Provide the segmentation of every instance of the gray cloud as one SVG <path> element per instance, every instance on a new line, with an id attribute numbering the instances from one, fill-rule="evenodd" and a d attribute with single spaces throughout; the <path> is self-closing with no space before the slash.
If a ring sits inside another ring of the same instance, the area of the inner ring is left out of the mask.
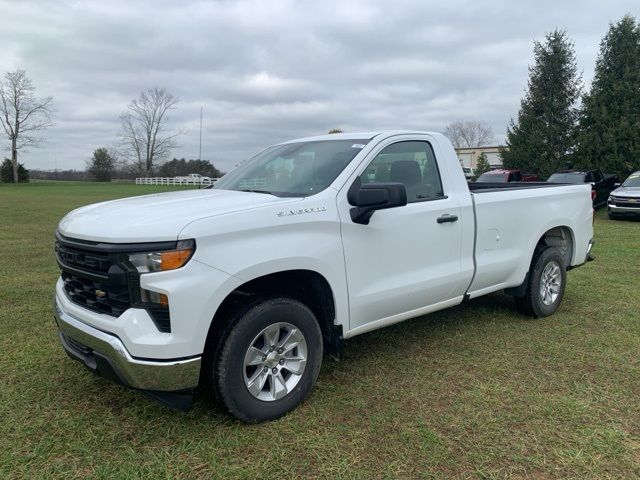
<path id="1" fill-rule="evenodd" d="M 161 85 L 182 99 L 170 118 L 170 128 L 185 130 L 174 156 L 197 157 L 199 109 L 204 106 L 203 156 L 225 170 L 269 144 L 296 137 L 326 132 L 331 127 L 355 130 L 406 128 L 441 131 L 453 119 L 486 119 L 494 128 L 498 142 L 503 140 L 507 121 L 516 114 L 527 79 L 527 66 L 532 60 L 532 42 L 556 27 L 567 29 L 574 42 L 586 85 L 590 82 L 600 39 L 611 22 L 637 7 L 636 1 L 584 2 L 575 0 L 566 2 L 449 1 L 442 5 L 417 0 L 373 1 L 162 1 L 132 2 L 0 1 L 3 22 L 0 31 L 0 70 L 27 69 L 41 95 L 54 95 L 57 126 L 46 132 L 46 148 L 32 150 L 21 157 L 30 168 L 53 168 L 55 156 L 59 168 L 81 168 L 95 147 L 116 144 L 121 111 L 143 89 Z"/>

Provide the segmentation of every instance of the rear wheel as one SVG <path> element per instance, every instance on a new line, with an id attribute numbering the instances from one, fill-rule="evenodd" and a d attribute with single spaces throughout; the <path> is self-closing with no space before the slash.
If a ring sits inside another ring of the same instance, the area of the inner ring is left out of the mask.
<path id="1" fill-rule="evenodd" d="M 323 351 L 322 336 L 319 325 L 311 310 L 299 301 L 288 298 L 270 298 L 262 301 L 239 313 L 232 321 L 225 337 L 214 368 L 214 386 L 219 397 L 233 415 L 244 421 L 253 423 L 277 418 L 292 410 L 308 396 L 314 385 L 320 369 Z"/>
<path id="2" fill-rule="evenodd" d="M 551 247 L 539 247 L 536 251 L 532 260 L 525 296 L 515 298 L 516 306 L 520 312 L 533 317 L 543 317 L 551 315 L 557 310 L 563 298 L 566 282 L 566 268 L 563 256 L 557 248 Z"/>

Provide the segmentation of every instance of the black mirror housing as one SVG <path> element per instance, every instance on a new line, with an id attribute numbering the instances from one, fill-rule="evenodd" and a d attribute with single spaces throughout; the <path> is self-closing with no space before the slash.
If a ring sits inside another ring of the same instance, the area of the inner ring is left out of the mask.
<path id="1" fill-rule="evenodd" d="M 407 199 L 406 188 L 404 184 L 395 182 L 377 182 L 362 184 L 361 180 L 359 177 L 349 189 L 347 196 L 350 205 L 355 206 L 350 211 L 352 222 L 367 225 L 374 211 L 378 210 L 403 206 L 407 204 Z"/>

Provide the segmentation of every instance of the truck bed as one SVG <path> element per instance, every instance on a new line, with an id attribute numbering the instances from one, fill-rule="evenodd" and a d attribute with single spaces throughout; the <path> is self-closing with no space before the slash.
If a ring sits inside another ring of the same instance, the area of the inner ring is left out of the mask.
<path id="1" fill-rule="evenodd" d="M 474 193 L 492 192 L 504 190 L 514 190 L 538 188 L 547 188 L 551 187 L 564 186 L 569 184 L 550 183 L 544 182 L 495 182 L 478 183 L 474 182 L 468 184 L 470 191 Z"/>
<path id="2" fill-rule="evenodd" d="M 502 288 L 521 284 L 529 267 L 529 262 L 521 259 L 532 257 L 535 244 L 531 244 L 531 239 L 538 239 L 555 225 L 566 225 L 567 238 L 583 239 L 591 236 L 592 207 L 590 199 L 590 185 L 557 184 L 542 182 L 514 182 L 508 183 L 469 184 L 476 221 L 475 228 L 475 255 L 476 273 L 468 293 L 471 298 Z M 567 253 L 566 266 L 572 266 L 582 263 L 586 255 L 587 242 L 571 244 L 570 250 L 564 249 Z M 557 231 L 556 235 L 562 238 L 563 232 Z"/>

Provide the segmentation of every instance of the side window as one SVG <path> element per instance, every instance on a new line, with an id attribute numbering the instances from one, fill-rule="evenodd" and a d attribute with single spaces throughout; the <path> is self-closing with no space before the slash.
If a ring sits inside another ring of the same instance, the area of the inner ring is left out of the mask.
<path id="1" fill-rule="evenodd" d="M 588 172 L 586 175 L 585 180 L 585 182 L 594 182 L 594 176 L 592 172 Z"/>
<path id="2" fill-rule="evenodd" d="M 522 181 L 522 176 L 520 172 L 513 172 L 513 181 L 518 182 Z"/>
<path id="3" fill-rule="evenodd" d="M 594 171 L 593 175 L 594 181 L 595 182 L 597 183 L 602 181 L 603 179 L 603 177 L 600 171 Z"/>
<path id="4" fill-rule="evenodd" d="M 421 141 L 406 141 L 396 143 L 388 146 L 379 153 L 371 162 L 361 176 L 362 183 L 381 182 L 400 182 L 406 186 L 408 203 L 443 198 L 444 194 L 435 156 L 429 143 Z"/>

